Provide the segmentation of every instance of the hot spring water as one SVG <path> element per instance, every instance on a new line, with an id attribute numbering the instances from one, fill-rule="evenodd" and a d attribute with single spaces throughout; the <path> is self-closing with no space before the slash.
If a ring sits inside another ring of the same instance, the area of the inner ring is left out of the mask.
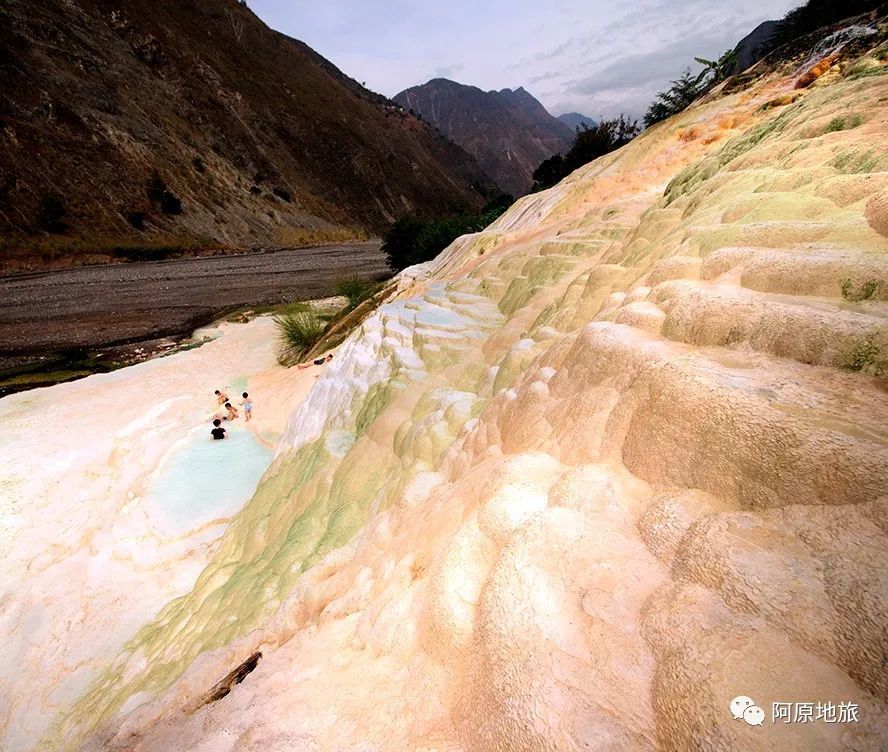
<path id="1" fill-rule="evenodd" d="M 227 425 L 228 439 L 220 441 L 213 441 L 207 426 L 193 431 L 184 447 L 174 453 L 164 464 L 145 497 L 145 504 L 166 534 L 179 535 L 194 531 L 209 522 L 233 515 L 251 498 L 260 478 L 271 462 L 273 451 L 258 442 L 251 432 L 241 427 L 233 428 Z"/>

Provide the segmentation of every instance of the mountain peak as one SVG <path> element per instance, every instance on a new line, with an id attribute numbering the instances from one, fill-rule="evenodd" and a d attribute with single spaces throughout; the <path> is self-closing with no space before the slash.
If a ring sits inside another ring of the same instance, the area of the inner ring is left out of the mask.
<path id="1" fill-rule="evenodd" d="M 514 89 L 504 88 L 497 93 L 502 96 L 512 103 L 520 106 L 538 108 L 546 111 L 541 103 L 523 87 L 520 86 Z"/>
<path id="2" fill-rule="evenodd" d="M 514 195 L 521 195 L 529 190 L 533 172 L 542 161 L 555 153 L 569 148 L 573 137 L 573 129 L 551 115 L 539 101 L 523 87 L 484 91 L 476 87 L 444 79 L 433 79 L 425 84 L 404 90 L 393 98 L 395 102 L 419 114 L 457 144 L 476 157 L 484 170 L 505 190 Z"/>
<path id="3" fill-rule="evenodd" d="M 573 130 L 583 127 L 594 128 L 597 124 L 597 120 L 577 112 L 568 112 L 558 116 L 559 120 L 564 123 Z"/>

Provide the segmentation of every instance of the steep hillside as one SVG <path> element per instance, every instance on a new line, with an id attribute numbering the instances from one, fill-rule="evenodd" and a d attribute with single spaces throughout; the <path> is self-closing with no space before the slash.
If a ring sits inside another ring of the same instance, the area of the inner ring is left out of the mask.
<path id="1" fill-rule="evenodd" d="M 439 78 L 401 92 L 393 100 L 408 110 L 412 110 L 478 159 L 481 166 L 503 189 L 514 195 L 524 195 L 532 184 L 532 173 L 543 160 L 557 152 L 566 150 L 571 145 L 574 129 L 550 115 L 540 103 L 523 88 L 488 91 Z"/>
<path id="2" fill-rule="evenodd" d="M 272 31 L 238 0 L 172 1 L 120 0 L 11 0 L 0 7 L 0 239 L 6 253 L 75 250 L 85 253 L 120 246 L 219 244 L 238 247 L 278 245 L 347 235 L 346 230 L 378 231 L 407 210 L 424 216 L 484 201 L 474 187 L 487 181 L 473 158 L 387 100 L 362 88 L 302 43 Z"/>
<path id="3" fill-rule="evenodd" d="M 774 36 L 779 25 L 778 21 L 768 20 L 761 23 L 738 42 L 734 49 L 737 58 L 732 68 L 737 71 L 743 71 L 762 58 L 769 49 L 769 45 Z"/>
<path id="4" fill-rule="evenodd" d="M 433 262 L 406 270 L 345 341 L 292 415 L 256 494 L 230 521 L 190 591 L 138 626 L 121 652 L 94 648 L 125 630 L 68 586 L 67 571 L 90 584 L 114 610 L 139 599 L 138 587 L 104 577 L 110 566 L 143 572 L 173 543 L 154 536 L 144 491 L 131 470 L 149 425 L 163 429 L 183 407 L 159 401 L 139 423 L 129 414 L 100 435 L 107 452 L 84 473 L 69 445 L 44 456 L 33 415 L 64 417 L 63 403 L 41 393 L 0 401 L 7 464 L 0 488 L 13 489 L 7 549 L 26 553 L 2 615 L 14 628 L 9 644 L 7 737 L 47 750 L 166 752 L 348 751 L 557 752 L 578 750 L 839 752 L 888 749 L 888 238 L 888 24 L 823 58 L 808 50 L 731 92 L 727 86 L 544 191 L 523 198 L 485 231 L 458 239 Z M 66 410 L 89 415 L 105 381 L 58 387 Z M 732 715 L 731 700 L 739 695 L 751 697 L 766 715 L 760 728 Z M 812 708 L 808 723 L 770 717 L 780 703 Z M 33 469 L 42 461 L 53 474 L 52 496 L 43 493 Z M 119 545 L 112 525 L 144 533 Z M 102 515 L 91 517 L 88 491 L 97 495 Z M 305 370 L 276 376 L 296 387 Z M 17 448 L 14 426 L 33 439 Z M 169 574 L 182 572 L 168 549 Z"/>

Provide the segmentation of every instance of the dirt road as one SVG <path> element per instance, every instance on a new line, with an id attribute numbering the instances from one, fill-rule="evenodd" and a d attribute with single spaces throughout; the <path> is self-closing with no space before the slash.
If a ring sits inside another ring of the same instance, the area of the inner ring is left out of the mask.
<path id="1" fill-rule="evenodd" d="M 0 278 L 0 370 L 19 367 L 67 353 L 89 351 L 114 345 L 171 336 L 183 336 L 222 313 L 240 307 L 316 298 L 331 295 L 335 279 L 355 273 L 364 279 L 377 279 L 391 274 L 378 241 L 243 255 L 97 266 Z"/>

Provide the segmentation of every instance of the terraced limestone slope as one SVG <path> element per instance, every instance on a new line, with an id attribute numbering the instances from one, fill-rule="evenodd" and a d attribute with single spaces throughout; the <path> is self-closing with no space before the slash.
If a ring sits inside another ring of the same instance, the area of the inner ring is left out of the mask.
<path id="1" fill-rule="evenodd" d="M 830 70 L 808 89 L 794 89 L 799 70 L 766 77 L 739 93 L 714 97 L 578 171 L 552 190 L 524 198 L 485 232 L 458 240 L 433 263 L 404 273 L 399 292 L 352 335 L 296 413 L 256 496 L 235 519 L 192 593 L 169 604 L 56 725 L 54 742 L 90 750 L 534 750 L 876 750 L 888 748 L 888 398 L 888 85 L 884 49 Z M 858 722 L 770 723 L 772 702 L 857 703 Z M 727 704 L 740 694 L 752 697 L 769 715 L 761 728 L 732 719 Z"/>

